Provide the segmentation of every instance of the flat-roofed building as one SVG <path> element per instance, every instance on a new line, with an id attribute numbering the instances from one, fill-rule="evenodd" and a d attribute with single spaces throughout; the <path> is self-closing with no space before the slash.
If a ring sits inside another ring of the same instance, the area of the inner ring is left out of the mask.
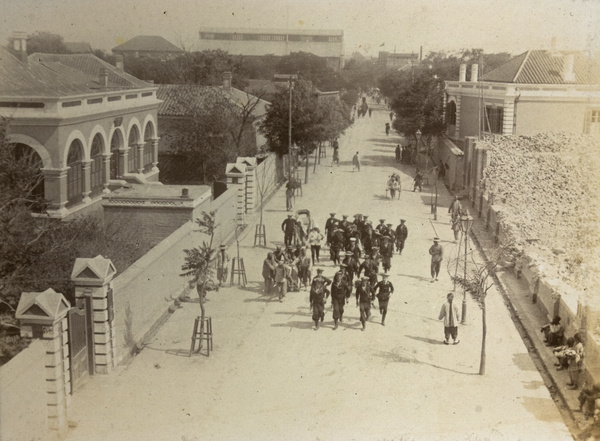
<path id="1" fill-rule="evenodd" d="M 294 52 L 307 52 L 326 59 L 327 66 L 337 71 L 343 68 L 344 62 L 343 30 L 291 30 L 269 29 L 233 28 L 200 28 L 200 45 L 199 50 L 222 50 L 234 55 L 240 55 L 248 57 L 261 57 L 266 55 L 287 56 Z"/>

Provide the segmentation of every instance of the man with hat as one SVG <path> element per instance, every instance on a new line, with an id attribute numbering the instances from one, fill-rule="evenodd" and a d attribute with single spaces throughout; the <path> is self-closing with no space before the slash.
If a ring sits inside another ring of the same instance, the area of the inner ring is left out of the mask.
<path id="1" fill-rule="evenodd" d="M 284 233 L 284 244 L 286 247 L 292 244 L 295 232 L 296 224 L 296 220 L 294 219 L 292 214 L 288 214 L 288 218 L 283 221 L 281 229 Z"/>
<path id="2" fill-rule="evenodd" d="M 451 292 L 447 294 L 447 301 L 442 305 L 438 319 L 440 320 L 444 319 L 444 333 L 445 335 L 444 344 L 448 344 L 451 336 L 453 340 L 453 344 L 459 344 L 458 335 L 458 324 L 460 321 L 460 313 L 457 305 L 453 304 L 454 294 Z"/>
<path id="3" fill-rule="evenodd" d="M 358 260 L 361 256 L 361 251 L 357 244 L 358 241 L 356 237 L 350 237 L 348 243 L 349 241 L 346 251 L 351 253 L 356 256 Z"/>
<path id="4" fill-rule="evenodd" d="M 274 283 L 275 267 L 276 264 L 274 260 L 274 256 L 272 252 L 268 252 L 267 257 L 264 259 L 262 273 L 265 285 L 265 294 L 269 294 Z"/>
<path id="5" fill-rule="evenodd" d="M 397 226 L 395 234 L 396 242 L 396 247 L 399 254 L 402 254 L 404 247 L 405 241 L 408 235 L 408 231 L 405 223 L 405 219 L 400 219 L 400 224 Z"/>
<path id="6" fill-rule="evenodd" d="M 430 265 L 431 275 L 432 279 L 431 282 L 437 281 L 440 270 L 442 259 L 443 261 L 443 249 L 439 242 L 439 238 L 435 237 L 433 240 L 433 245 L 429 248 L 429 253 L 431 256 L 431 267 Z"/>
<path id="7" fill-rule="evenodd" d="M 226 282 L 228 274 L 228 265 L 230 259 L 226 251 L 226 245 L 220 245 L 219 251 L 217 255 L 217 276 L 219 283 L 219 287 Z"/>
<path id="8" fill-rule="evenodd" d="M 340 227 L 343 229 L 344 233 L 347 233 L 350 223 L 348 220 L 348 215 L 342 215 L 342 220 L 340 223 Z"/>
<path id="9" fill-rule="evenodd" d="M 381 273 L 382 280 L 375 285 L 374 293 L 375 293 L 378 300 L 379 306 L 379 310 L 382 316 L 381 324 L 385 327 L 385 320 L 387 313 L 387 309 L 390 297 L 394 290 L 393 284 L 388 280 L 388 273 Z"/>
<path id="10" fill-rule="evenodd" d="M 387 228 L 384 222 L 385 222 L 385 219 L 380 219 L 379 222 L 380 222 L 375 228 L 375 229 L 379 234 L 383 235 L 385 232 L 385 231 Z"/>
<path id="11" fill-rule="evenodd" d="M 367 255 L 365 259 L 359 267 L 358 274 L 359 278 L 364 269 L 364 275 L 370 282 L 372 286 L 376 286 L 377 280 L 378 264 L 374 260 L 372 256 Z"/>
<path id="12" fill-rule="evenodd" d="M 363 277 L 356 282 L 356 304 L 359 308 L 360 314 L 360 320 L 362 324 L 362 331 L 364 331 L 366 327 L 366 322 L 371 315 L 370 309 L 371 307 L 371 301 L 373 300 L 371 288 L 368 277 Z"/>
<path id="13" fill-rule="evenodd" d="M 358 274 L 359 268 L 360 266 L 358 258 L 352 252 L 348 251 L 345 253 L 345 257 L 342 263 L 346 265 L 346 270 L 348 274 L 349 280 L 349 288 L 347 296 L 348 298 L 352 294 L 352 290 L 354 278 L 354 276 Z"/>
<path id="14" fill-rule="evenodd" d="M 332 236 L 338 222 L 338 221 L 335 217 L 335 213 L 333 212 L 331 213 L 330 214 L 330 218 L 328 218 L 325 224 L 324 230 L 326 237 L 326 245 L 328 246 L 330 245 Z"/>
<path id="15" fill-rule="evenodd" d="M 275 251 L 273 253 L 273 257 L 275 262 L 283 261 L 285 254 L 281 247 L 279 246 L 277 246 Z"/>
<path id="16" fill-rule="evenodd" d="M 346 299 L 349 295 L 349 284 L 350 282 L 346 264 L 342 263 L 339 271 L 335 273 L 331 287 L 331 295 L 333 311 L 334 327 L 334 331 L 338 326 L 338 322 L 343 320 L 344 307 Z"/>
<path id="17" fill-rule="evenodd" d="M 311 287 L 309 299 L 310 307 L 312 311 L 312 319 L 315 323 L 314 330 L 318 330 L 319 326 L 319 321 L 324 321 L 324 310 L 326 299 L 330 293 L 327 290 L 327 286 L 333 282 L 322 275 L 323 271 L 322 267 L 317 269 L 317 274 L 313 279 L 311 283 Z"/>
<path id="18" fill-rule="evenodd" d="M 343 230 L 341 228 L 337 228 L 333 233 L 331 238 L 330 251 L 330 258 L 332 262 L 336 265 L 340 263 L 339 256 L 340 250 L 343 248 L 344 236 Z"/>

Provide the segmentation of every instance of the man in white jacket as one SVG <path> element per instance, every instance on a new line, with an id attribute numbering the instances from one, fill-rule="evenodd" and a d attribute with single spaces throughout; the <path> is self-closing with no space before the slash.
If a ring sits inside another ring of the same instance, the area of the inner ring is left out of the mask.
<path id="1" fill-rule="evenodd" d="M 453 344 L 459 344 L 458 335 L 458 324 L 460 321 L 460 314 L 457 305 L 453 303 L 454 294 L 451 292 L 447 294 L 447 301 L 442 305 L 438 319 L 440 320 L 444 319 L 444 329 L 445 337 L 444 344 L 449 344 L 450 336 L 453 340 Z"/>

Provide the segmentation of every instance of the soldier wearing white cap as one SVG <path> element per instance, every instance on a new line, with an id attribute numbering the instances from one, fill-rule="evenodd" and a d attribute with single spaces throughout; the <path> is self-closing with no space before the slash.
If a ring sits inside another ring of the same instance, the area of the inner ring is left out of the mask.
<path id="1" fill-rule="evenodd" d="M 364 331 L 366 327 L 366 322 L 371 315 L 370 309 L 371 307 L 371 302 L 373 298 L 371 288 L 368 277 L 362 277 L 361 280 L 356 282 L 356 304 L 359 308 L 360 314 L 360 320 L 362 324 L 362 331 Z"/>

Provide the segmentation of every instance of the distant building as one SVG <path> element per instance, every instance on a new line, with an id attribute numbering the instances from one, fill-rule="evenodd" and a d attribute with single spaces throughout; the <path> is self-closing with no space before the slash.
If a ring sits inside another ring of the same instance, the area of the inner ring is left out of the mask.
<path id="1" fill-rule="evenodd" d="M 241 55 L 247 57 L 259 57 L 267 55 L 286 56 L 294 52 L 307 52 L 326 59 L 328 67 L 337 71 L 341 70 L 344 64 L 343 30 L 299 30 L 224 28 L 201 28 L 200 33 L 200 45 L 199 50 L 222 50 L 234 55 Z"/>
<path id="2" fill-rule="evenodd" d="M 268 102 L 261 98 L 235 88 L 231 86 L 232 74 L 226 71 L 223 75 L 223 85 L 219 87 L 193 84 L 171 84 L 158 86 L 157 96 L 162 102 L 158 109 L 159 132 L 160 140 L 159 148 L 162 182 L 183 184 L 192 183 L 200 179 L 195 169 L 193 169 L 185 158 L 171 155 L 178 133 L 181 122 L 193 116 L 190 112 L 190 105 L 196 106 L 200 109 L 210 108 L 216 96 L 224 96 L 229 100 L 232 109 L 249 110 L 248 129 L 244 136 L 242 144 L 253 151 L 248 153 L 254 155 L 266 144 L 266 139 L 258 130 L 261 123 L 266 116 Z"/>
<path id="3" fill-rule="evenodd" d="M 68 53 L 78 54 L 89 53 L 93 53 L 92 47 L 91 47 L 90 43 L 86 42 L 65 42 L 64 44 L 66 49 Z"/>
<path id="4" fill-rule="evenodd" d="M 52 217 L 63 218 L 100 201 L 103 195 L 127 183 L 149 183 L 158 181 L 158 167 L 157 109 L 160 102 L 156 96 L 156 87 L 136 78 L 90 54 L 26 54 L 26 38 L 13 38 L 15 57 L 6 48 L 0 47 L 0 115 L 10 119 L 9 141 L 15 143 L 17 151 L 31 153 L 43 171 L 44 183 L 36 190 L 50 203 L 47 212 Z"/>
<path id="5" fill-rule="evenodd" d="M 385 51 L 379 51 L 378 63 L 388 68 L 400 69 L 411 66 L 419 62 L 419 54 L 413 53 L 392 53 Z"/>
<path id="6" fill-rule="evenodd" d="M 160 36 L 136 36 L 124 43 L 113 48 L 112 52 L 123 56 L 146 57 L 150 58 L 167 59 L 175 58 L 179 55 L 183 54 L 184 51 Z"/>
<path id="7" fill-rule="evenodd" d="M 472 64 L 470 81 L 466 81 L 466 65 L 461 65 L 459 81 L 446 81 L 445 107 L 446 135 L 459 143 L 467 136 L 478 136 L 482 134 L 521 135 L 560 131 L 587 134 L 600 134 L 600 69 L 598 63 L 583 52 L 564 51 L 530 50 L 519 55 L 479 78 L 477 64 Z"/>

